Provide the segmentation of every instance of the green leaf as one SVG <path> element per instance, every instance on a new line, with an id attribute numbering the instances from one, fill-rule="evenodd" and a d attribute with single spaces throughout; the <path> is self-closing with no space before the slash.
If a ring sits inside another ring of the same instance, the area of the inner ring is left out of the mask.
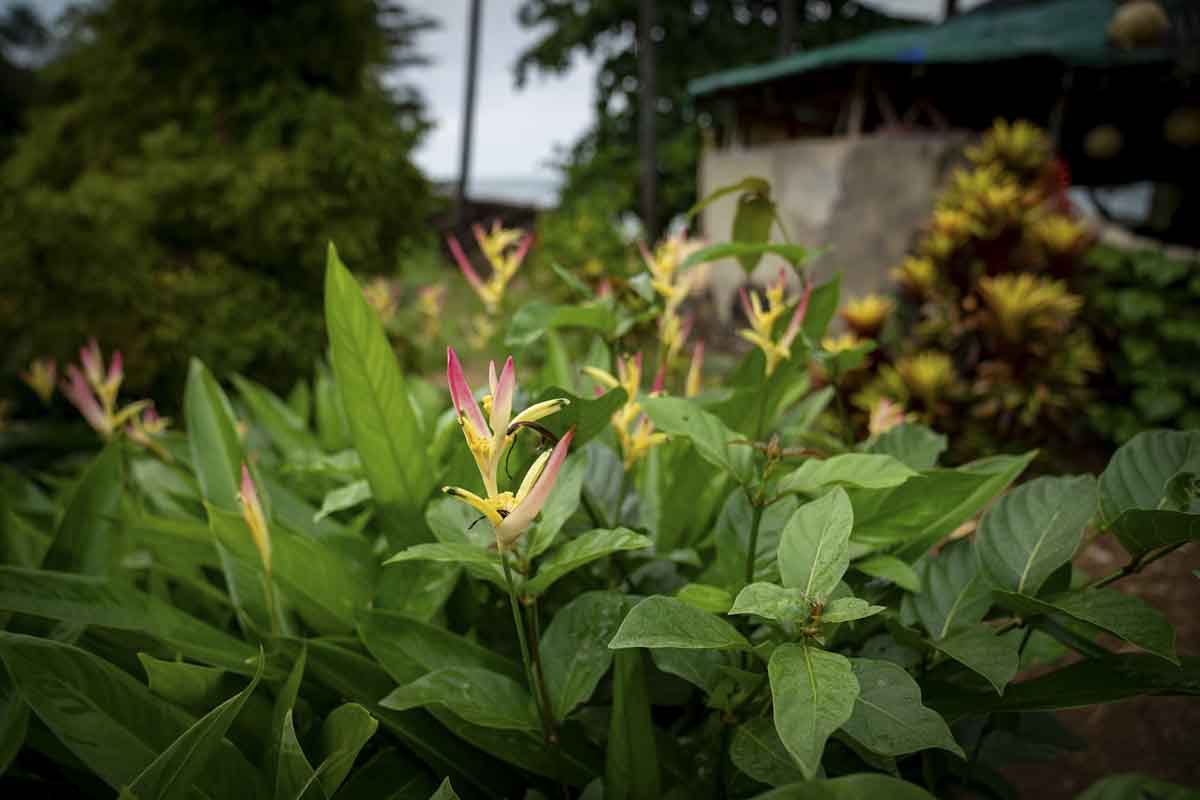
<path id="1" fill-rule="evenodd" d="M 852 567 L 856 570 L 871 577 L 884 579 L 890 581 L 908 592 L 918 593 L 922 592 L 922 580 L 915 570 L 906 563 L 892 556 L 885 554 L 879 554 L 862 560 L 853 562 Z"/>
<path id="2" fill-rule="evenodd" d="M 770 237 L 770 230 L 776 217 L 776 207 L 769 195 L 764 193 L 751 192 L 742 194 L 739 198 L 732 225 L 730 238 L 734 244 L 762 247 L 766 245 Z M 763 250 L 736 254 L 740 264 L 747 275 L 752 273 L 760 260 Z M 801 252 L 797 259 L 788 258 L 795 264 L 804 258 L 803 248 L 798 248 Z"/>
<path id="3" fill-rule="evenodd" d="M 457 586 L 462 570 L 454 564 L 425 561 L 411 561 L 391 566 L 380 574 L 373 603 L 376 608 L 396 611 L 427 622 L 433 619 L 441 610 Z"/>
<path id="4" fill-rule="evenodd" d="M 353 703 L 347 703 L 338 707 L 325 718 L 320 735 L 320 750 L 322 760 L 317 772 L 320 784 L 328 796 L 332 797 L 348 775 L 361 750 L 376 732 L 379 723 L 363 706 Z"/>
<path id="5" fill-rule="evenodd" d="M 392 747 L 387 747 L 379 751 L 353 772 L 349 779 L 336 796 L 336 800 L 427 800 L 439 785 L 426 768 L 407 754 Z M 448 778 L 442 783 L 449 786 Z"/>
<path id="6" fill-rule="evenodd" d="M 578 453 L 582 447 L 594 438 L 608 429 L 612 416 L 626 401 L 625 391 L 619 388 L 610 390 L 598 397 L 580 397 L 558 387 L 550 387 L 539 393 L 534 402 L 562 398 L 569 399 L 569 405 L 552 415 L 539 421 L 545 428 L 560 437 L 570 428 L 575 427 L 575 434 L 572 441 L 572 453 Z"/>
<path id="7" fill-rule="evenodd" d="M 280 452 L 290 458 L 303 456 L 307 454 L 320 452 L 320 446 L 316 438 L 308 431 L 306 423 L 288 404 L 260 384 L 235 374 L 232 379 L 243 402 L 249 409 L 256 423 L 263 428 Z"/>
<path id="8" fill-rule="evenodd" d="M 834 316 L 839 305 L 841 274 L 836 272 L 831 279 L 815 287 L 810 296 L 809 304 L 802 327 L 805 338 L 811 343 L 818 342 L 824 337 L 827 327 Z"/>
<path id="9" fill-rule="evenodd" d="M 261 679 L 265 658 L 260 653 L 257 671 L 250 683 L 240 692 L 222 703 L 192 725 L 154 759 L 129 786 L 128 790 L 140 800 L 166 800 L 188 796 L 193 785 L 219 748 L 225 735 Z"/>
<path id="10" fill-rule="evenodd" d="M 317 433 L 322 449 L 331 453 L 346 451 L 353 446 L 349 423 L 339 389 L 324 362 L 318 362 L 314 386 L 315 410 Z"/>
<path id="11" fill-rule="evenodd" d="M 430 796 L 429 800 L 460 800 L 459 796 L 454 790 L 451 785 L 449 778 L 445 778 L 436 791 Z"/>
<path id="12" fill-rule="evenodd" d="M 488 581 L 507 591 L 507 586 L 499 556 L 496 552 L 486 550 L 476 544 L 427 543 L 411 546 L 395 554 L 384 562 L 384 566 L 409 561 L 428 561 L 460 565 L 477 578 Z"/>
<path id="13" fill-rule="evenodd" d="M 779 737 L 772 720 L 760 717 L 745 722 L 736 729 L 730 745 L 730 759 L 741 771 L 758 782 L 773 786 L 779 786 L 804 780 L 804 774 Z"/>
<path id="14" fill-rule="evenodd" d="M 1098 588 L 1050 596 L 1045 598 L 1033 598 L 1006 592 L 996 592 L 999 604 L 1024 614 L 1061 614 L 1112 634 L 1173 663 L 1178 664 L 1179 660 L 1175 652 L 1175 630 L 1162 614 L 1139 598 L 1108 588 Z"/>
<path id="15" fill-rule="evenodd" d="M 326 641 L 314 640 L 308 644 L 308 664 L 315 678 L 341 697 L 362 704 L 391 733 L 419 758 L 429 765 L 435 774 L 449 775 L 460 787 L 469 787 L 482 796 L 497 798 L 521 796 L 524 784 L 503 762 L 485 755 L 467 744 L 425 713 L 418 711 L 396 711 L 379 706 L 376 701 L 394 688 L 396 682 L 372 659 Z"/>
<path id="16" fill-rule="evenodd" d="M 609 730 L 605 779 L 605 800 L 658 800 L 662 797 L 655 730 L 650 714 L 650 702 L 646 684 L 643 652 L 617 652 L 614 658 L 613 707 Z"/>
<path id="17" fill-rule="evenodd" d="M 24 746 L 27 736 L 30 713 L 29 707 L 16 689 L 5 670 L 0 670 L 0 775 L 2 777 Z"/>
<path id="18" fill-rule="evenodd" d="M 958 540 L 944 547 L 936 556 L 930 555 L 917 562 L 916 568 L 923 590 L 919 595 L 906 595 L 903 600 L 902 611 L 907 615 L 912 612 L 932 638 L 940 640 L 960 630 L 971 628 L 983 619 L 992 603 L 991 588 L 985 576 L 981 574 L 974 549 L 970 541 Z"/>
<path id="19" fill-rule="evenodd" d="M 345 549 L 334 546 L 334 537 L 315 538 L 298 534 L 281 525 L 271 525 L 272 579 L 310 625 L 327 634 L 352 630 L 356 614 L 369 602 L 374 581 L 374 565 L 348 555 Z M 261 560 L 242 515 L 208 507 L 210 526 L 218 542 L 247 569 L 261 575 Z M 356 537 L 350 540 L 355 544 L 362 544 Z"/>
<path id="20" fill-rule="evenodd" d="M 734 599 L 728 591 L 719 587 L 698 583 L 689 583 L 682 587 L 676 592 L 675 597 L 679 600 L 709 613 L 725 614 L 730 612 Z"/>
<path id="21" fill-rule="evenodd" d="M 306 785 L 313 776 L 313 770 L 296 739 L 292 715 L 299 692 L 307 660 L 307 646 L 302 642 L 289 674 L 277 693 L 272 711 L 270 734 L 266 755 L 266 767 L 277 797 L 282 787 L 286 795 L 289 787 Z"/>
<path id="22" fill-rule="evenodd" d="M 20 695 L 61 744 L 114 790 L 131 783 L 194 723 L 194 718 L 151 693 L 149 689 L 118 668 L 83 649 L 51 640 L 5 633 L 0 635 L 0 655 Z M 222 738 L 206 769 L 199 772 L 195 782 L 203 797 L 262 797 L 262 780 L 255 770 L 232 745 Z"/>
<path id="23" fill-rule="evenodd" d="M 816 775 L 828 737 L 851 718 L 859 688 L 850 663 L 844 656 L 819 649 L 807 643 L 794 644 L 790 643 L 777 647 L 769 659 L 768 670 L 773 700 L 775 726 L 782 742 L 796 760 L 805 776 L 810 779 Z"/>
<path id="24" fill-rule="evenodd" d="M 648 397 L 640 400 L 641 405 L 656 427 L 669 435 L 684 437 L 690 439 L 698 454 L 711 464 L 727 471 L 741 484 L 748 484 L 754 477 L 753 449 L 743 444 L 734 444 L 745 439 L 729 429 L 714 415 L 701 409 L 694 403 L 686 399 L 669 397 Z"/>
<path id="25" fill-rule="evenodd" d="M 1131 557 L 1137 558 L 1159 548 L 1172 546 L 1188 542 L 1200 541 L 1200 514 L 1168 510 L 1128 509 L 1111 521 L 1110 528 L 1118 540 Z"/>
<path id="26" fill-rule="evenodd" d="M 1052 572 L 1070 561 L 1078 547 L 1085 528 L 1096 509 L 1097 491 L 1095 479 L 1090 476 L 1071 477 L 1042 477 L 1024 484 L 1007 494 L 983 516 L 975 548 L 983 568 L 999 587 L 1034 597 Z"/>
<path id="27" fill-rule="evenodd" d="M 402 525 L 403 517 L 415 517 L 424 504 L 436 480 L 436 472 L 428 462 L 421 422 L 407 391 L 404 378 L 376 313 L 369 306 L 358 283 L 343 264 L 331 243 L 328 254 L 325 287 L 325 309 L 333 367 L 353 439 L 375 499 L 386 519 L 401 519 L 388 524 L 389 532 L 398 542 L 413 543 L 425 538 L 418 527 Z"/>
<path id="28" fill-rule="evenodd" d="M 999 494 L 1021 473 L 1036 454 L 1032 452 L 1019 456 L 998 456 L 973 462 L 953 470 L 938 469 L 925 471 L 894 488 L 878 490 L 851 489 L 847 492 L 854 508 L 855 541 L 878 547 L 901 546 L 893 555 L 910 562 L 922 555 L 933 545 L 970 519 Z"/>
<path id="29" fill-rule="evenodd" d="M 881 434 L 867 445 L 868 452 L 890 455 L 912 468 L 916 470 L 930 469 L 936 465 L 938 458 L 947 448 L 947 438 L 925 426 L 913 423 L 903 423 Z"/>
<path id="30" fill-rule="evenodd" d="M 365 612 L 359 620 L 358 633 L 370 653 L 398 684 L 409 683 L 428 671 L 456 667 L 469 667 L 486 670 L 520 680 L 523 676 L 521 665 L 445 628 L 423 622 L 394 612 L 376 609 Z"/>
<path id="31" fill-rule="evenodd" d="M 1102 522 L 1107 526 L 1112 524 L 1124 512 L 1130 509 L 1156 509 L 1182 511 L 1191 511 L 1195 509 L 1178 506 L 1178 498 L 1172 498 L 1169 488 L 1173 479 L 1182 473 L 1200 473 L 1200 431 L 1173 431 L 1158 430 L 1139 433 L 1116 451 L 1100 478 L 1100 505 Z"/>
<path id="32" fill-rule="evenodd" d="M 324 496 L 320 510 L 313 517 L 314 523 L 319 522 L 332 514 L 363 504 L 371 500 L 373 496 L 369 483 L 363 479 L 330 491 Z"/>
<path id="33" fill-rule="evenodd" d="M 947 638 L 932 642 L 936 649 L 985 678 L 995 689 L 998 694 L 1003 694 L 1005 687 L 1017 673 L 1019 665 L 1018 642 L 1010 635 L 998 635 L 987 625 L 977 625 L 961 631 Z"/>
<path id="34" fill-rule="evenodd" d="M 681 263 L 679 269 L 686 270 L 698 265 L 730 257 L 736 257 L 748 274 L 754 270 L 753 265 L 747 269 L 746 264 L 752 262 L 756 265 L 763 255 L 772 254 L 779 256 L 795 267 L 800 267 L 808 261 L 810 253 L 808 249 L 799 245 L 762 242 L 757 243 L 741 242 L 729 242 L 704 247 L 690 253 Z"/>
<path id="35" fill-rule="evenodd" d="M 633 601 L 629 597 L 611 592 L 594 591 L 578 596 L 556 613 L 541 639 L 540 654 L 554 718 L 561 722 L 579 705 L 587 701 L 611 665 L 614 652 L 607 647 Z"/>
<path id="36" fill-rule="evenodd" d="M 244 457 L 235 425 L 236 418 L 228 399 L 211 373 L 200 360 L 192 358 L 184 394 L 184 413 L 193 468 L 203 496 L 209 503 L 227 511 L 238 511 L 238 478 Z"/>
<path id="37" fill-rule="evenodd" d="M 123 486 L 122 456 L 120 442 L 112 442 L 88 466 L 74 489 L 43 564 L 48 569 L 96 575 L 107 574 L 113 557 L 113 538 Z"/>
<path id="38" fill-rule="evenodd" d="M 779 564 L 784 586 L 800 589 L 810 601 L 823 601 L 837 586 L 849 566 L 849 540 L 854 521 L 854 514 L 846 493 L 840 488 L 835 488 L 820 498 L 799 507 L 790 518 L 782 533 L 779 546 Z"/>
<path id="39" fill-rule="evenodd" d="M 524 588 L 524 593 L 535 596 L 544 593 L 553 583 L 578 568 L 613 553 L 650 547 L 652 543 L 648 538 L 624 528 L 618 528 L 613 530 L 598 529 L 581 534 L 562 545 L 548 557 L 542 560 L 535 576 L 527 581 Z"/>
<path id="40" fill-rule="evenodd" d="M 441 705 L 466 721 L 485 727 L 512 730 L 537 730 L 539 726 L 531 695 L 517 682 L 503 675 L 475 667 L 452 667 L 432 671 L 413 681 L 394 690 L 380 701 L 381 707 L 399 710 L 406 710 L 432 705 Z"/>
<path id="41" fill-rule="evenodd" d="M 740 588 L 745 580 L 745 565 L 754 510 L 747 493 L 739 490 L 729 494 L 717 518 L 714 534 L 717 550 L 717 559 L 702 577 L 706 582 L 733 588 Z M 783 529 L 800 504 L 796 496 L 786 496 L 779 501 L 769 505 L 764 509 L 760 522 L 754 562 L 753 580 L 775 582 L 780 580 L 778 560 L 779 544 Z"/>
<path id="42" fill-rule="evenodd" d="M 667 648 L 655 648 L 650 651 L 656 667 L 664 672 L 674 675 L 694 685 L 708 694 L 712 694 L 726 677 L 724 671 L 731 663 L 727 652 L 714 650 Z"/>
<path id="43" fill-rule="evenodd" d="M 828 486 L 849 486 L 872 489 L 880 489 L 898 486 L 919 473 L 898 460 L 889 455 L 849 453 L 825 459 L 809 458 L 795 470 L 782 478 L 776 488 L 778 493 L 795 492 L 815 494 Z"/>
<path id="44" fill-rule="evenodd" d="M 751 193 L 763 195 L 769 195 L 771 188 L 769 180 L 761 177 L 749 176 L 735 183 L 718 188 L 700 200 L 686 213 L 686 217 L 690 219 L 712 203 L 721 198 L 734 193 Z"/>
<path id="45" fill-rule="evenodd" d="M 607 337 L 613 334 L 618 320 L 610 302 L 595 301 L 569 305 L 554 305 L 535 300 L 525 304 L 511 316 L 505 338 L 505 346 L 518 350 L 526 348 L 538 341 L 547 330 L 569 328 L 580 328 L 594 330 Z"/>
<path id="46" fill-rule="evenodd" d="M 170 649 L 186 657 L 250 675 L 256 648 L 152 596 L 102 578 L 49 571 L 0 566 L 0 610 L 28 614 L 84 626 L 92 625 L 144 633 L 157 639 Z"/>
<path id="47" fill-rule="evenodd" d="M 832 600 L 826 607 L 821 618 L 823 622 L 831 624 L 852 621 L 869 617 L 886 610 L 886 606 L 873 605 L 862 599 L 851 597 L 843 597 Z"/>
<path id="48" fill-rule="evenodd" d="M 880 797 L 889 800 L 937 800 L 932 795 L 916 784 L 892 776 L 876 773 L 859 773 L 826 780 L 819 780 L 785 786 L 757 796 L 753 800 L 875 800 Z"/>
<path id="49" fill-rule="evenodd" d="M 609 644 L 612 649 L 647 647 L 653 648 L 716 649 L 749 649 L 749 643 L 732 625 L 716 616 L 670 597 L 654 596 L 645 599 L 632 608 Z"/>
<path id="50" fill-rule="evenodd" d="M 871 751 L 886 756 L 899 756 L 930 748 L 943 748 L 965 759 L 966 755 L 954 738 L 944 719 L 937 713 L 922 704 L 920 687 L 905 670 L 891 662 L 859 658 L 850 660 L 860 688 L 852 716 L 842 727 L 843 731 Z"/>
<path id="51" fill-rule="evenodd" d="M 752 614 L 778 622 L 803 620 L 809 616 L 810 604 L 803 591 L 799 589 L 782 587 L 771 583 L 757 582 L 748 585 L 741 590 L 734 601 L 732 608 L 727 612 L 731 615 Z"/>
<path id="52" fill-rule="evenodd" d="M 321 800 L 317 774 L 304 752 L 295 730 L 294 709 L 289 709 L 284 713 L 279 750 L 280 755 L 279 766 L 276 776 L 274 791 L 275 800 Z"/>

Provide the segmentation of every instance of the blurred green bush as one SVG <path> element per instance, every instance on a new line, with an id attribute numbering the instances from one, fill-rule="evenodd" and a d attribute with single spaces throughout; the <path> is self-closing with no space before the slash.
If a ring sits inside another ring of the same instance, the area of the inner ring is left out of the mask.
<path id="1" fill-rule="evenodd" d="M 1126 250 L 1100 245 L 1090 251 L 1087 259 L 1092 268 L 1083 280 L 1088 322 L 1108 359 L 1097 401 L 1088 407 L 1090 418 L 1100 432 L 1115 443 L 1122 443 L 1143 429 L 1157 427 L 1200 428 L 1200 288 L 1200 260 L 1172 258 L 1159 249 Z"/>
<path id="2" fill-rule="evenodd" d="M 28 111 L 22 132 L 0 170 L 0 339 L 5 341 L 0 370 L 9 377 L 36 355 L 68 357 L 90 334 L 131 357 L 130 388 L 159 397 L 178 397 L 186 353 L 197 354 L 222 374 L 247 370 L 279 389 L 297 369 L 307 370 L 323 348 L 320 296 L 324 242 L 337 239 L 348 264 L 375 272 L 394 272 L 412 252 L 429 248 L 425 224 L 434 204 L 429 186 L 409 157 L 427 126 L 418 96 L 404 88 L 384 87 L 382 70 L 412 63 L 415 36 L 430 25 L 398 4 L 368 0 L 228 4 L 209 0 L 112 0 L 69 15 L 70 29 L 54 57 L 38 71 L 40 101 Z M 10 394 L 31 402 L 12 381 Z"/>

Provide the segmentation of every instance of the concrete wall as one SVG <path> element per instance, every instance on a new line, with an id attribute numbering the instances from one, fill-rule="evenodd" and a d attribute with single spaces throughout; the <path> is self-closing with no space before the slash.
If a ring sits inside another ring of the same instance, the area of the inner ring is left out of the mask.
<path id="1" fill-rule="evenodd" d="M 960 151 L 967 133 L 888 134 L 782 142 L 729 149 L 710 148 L 701 156 L 699 196 L 748 176 L 769 178 L 780 213 L 794 243 L 823 248 L 828 252 L 811 262 L 815 277 L 822 281 L 840 270 L 843 277 L 842 300 L 883 288 L 888 283 L 887 272 L 904 258 L 918 228 L 928 219 L 943 176 Z M 744 277 L 739 266 L 732 259 L 714 264 L 709 284 L 721 319 L 729 320 L 734 296 Z M 702 217 L 703 234 L 714 243 L 727 241 L 737 201 L 731 197 L 708 206 Z M 762 260 L 753 278 L 759 283 L 766 283 L 777 273 L 781 262 L 770 255 Z"/>

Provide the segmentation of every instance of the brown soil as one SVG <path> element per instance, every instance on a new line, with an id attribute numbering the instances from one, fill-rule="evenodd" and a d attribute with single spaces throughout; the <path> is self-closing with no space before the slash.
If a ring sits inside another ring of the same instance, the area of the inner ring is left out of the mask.
<path id="1" fill-rule="evenodd" d="M 1200 697 L 1146 696 L 1108 705 L 1058 712 L 1059 719 L 1069 730 L 1087 742 L 1086 750 L 1066 753 L 1050 762 L 1013 764 L 1002 772 L 1018 788 L 1020 798 L 1051 800 L 1074 798 L 1094 782 L 1108 775 L 1133 772 L 1200 789 Z M 1200 655 L 1200 579 L 1191 573 L 1200 567 L 1200 545 L 1190 545 L 1113 585 L 1130 594 L 1136 595 L 1163 612 L 1177 629 L 1177 650 L 1180 655 Z M 1093 576 L 1108 574 L 1126 563 L 1127 557 L 1116 543 L 1106 537 L 1088 546 L 1075 563 Z"/>

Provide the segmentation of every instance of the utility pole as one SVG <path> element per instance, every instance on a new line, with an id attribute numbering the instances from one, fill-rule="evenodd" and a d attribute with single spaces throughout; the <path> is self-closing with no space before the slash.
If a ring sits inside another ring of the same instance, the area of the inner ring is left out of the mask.
<path id="1" fill-rule="evenodd" d="M 656 78 L 653 32 L 656 22 L 655 0 L 639 0 L 639 13 L 637 31 L 638 65 L 639 69 L 639 102 L 638 133 L 640 157 L 640 211 L 647 239 L 654 241 L 658 235 L 657 214 Z"/>
<path id="2" fill-rule="evenodd" d="M 953 17 L 958 14 L 959 8 L 958 0 L 944 0 L 943 11 L 943 22 Z"/>
<path id="3" fill-rule="evenodd" d="M 803 0 L 780 0 L 778 7 L 778 32 L 777 55 L 782 57 L 790 54 L 794 49 L 797 15 L 797 4 L 803 9 Z"/>
<path id="4" fill-rule="evenodd" d="M 467 57 L 461 139 L 460 167 L 455 196 L 455 206 L 454 219 L 456 228 L 464 222 L 466 210 L 474 121 L 474 112 L 479 43 L 479 33 L 481 10 L 481 0 L 471 0 L 469 8 Z"/>

